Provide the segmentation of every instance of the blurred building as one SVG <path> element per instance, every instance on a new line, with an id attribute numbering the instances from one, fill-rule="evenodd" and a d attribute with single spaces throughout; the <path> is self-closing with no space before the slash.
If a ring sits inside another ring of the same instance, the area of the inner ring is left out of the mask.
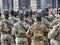
<path id="1" fill-rule="evenodd" d="M 6 10 L 4 9 L 12 10 L 10 9 L 18 10 L 22 8 L 23 7 L 29 8 L 30 4 L 30 0 L 0 0 L 1 4 L 1 10 Z"/>
<path id="2" fill-rule="evenodd" d="M 60 2 L 59 4 L 60 0 L 0 0 L 1 5 L 0 3 L 1 6 L 1 10 L 7 9 L 10 10 L 10 9 L 19 10 L 23 8 L 21 7 L 24 7 L 28 9 L 28 8 L 32 8 L 32 10 L 40 9 L 46 7 L 52 8 L 56 8 L 60 7 Z"/>
<path id="3" fill-rule="evenodd" d="M 40 1 L 39 5 L 40 3 L 40 8 L 48 7 L 49 8 L 59 8 L 60 6 L 60 2 L 59 4 L 60 0 L 38 0 L 39 3 Z"/>
<path id="4" fill-rule="evenodd" d="M 21 7 L 24 7 L 28 9 L 30 6 L 30 0 L 13 0 L 13 9 L 15 10 L 19 10 L 23 8 Z"/>
<path id="5" fill-rule="evenodd" d="M 1 11 L 7 9 L 8 10 L 13 9 L 13 0 L 0 0 L 1 4 Z"/>

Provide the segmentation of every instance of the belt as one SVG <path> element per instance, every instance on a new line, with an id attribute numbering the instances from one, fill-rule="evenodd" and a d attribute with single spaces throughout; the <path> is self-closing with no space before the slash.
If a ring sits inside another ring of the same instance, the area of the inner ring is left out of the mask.
<path id="1" fill-rule="evenodd" d="M 27 38 L 27 36 L 25 35 L 16 35 L 16 37 L 21 37 L 19 38 L 23 37 L 21 38 Z"/>
<path id="2" fill-rule="evenodd" d="M 27 38 L 27 36 L 16 36 L 19 38 Z"/>
<path id="3" fill-rule="evenodd" d="M 37 42 L 44 41 L 44 39 L 32 39 L 34 43 L 36 40 Z"/>
<path id="4" fill-rule="evenodd" d="M 11 32 L 1 32 L 4 34 L 11 34 Z"/>

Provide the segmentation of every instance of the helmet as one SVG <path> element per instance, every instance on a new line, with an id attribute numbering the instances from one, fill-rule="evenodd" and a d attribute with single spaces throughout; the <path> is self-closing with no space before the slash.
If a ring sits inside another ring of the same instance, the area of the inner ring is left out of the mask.
<path id="1" fill-rule="evenodd" d="M 19 11 L 18 17 L 23 18 L 24 16 L 24 15 L 22 11 Z"/>
<path id="2" fill-rule="evenodd" d="M 14 15 L 15 11 L 14 10 L 10 10 L 10 14 L 13 15 Z"/>
<path id="3" fill-rule="evenodd" d="M 9 15 L 9 11 L 8 10 L 4 10 L 3 13 L 5 15 Z"/>

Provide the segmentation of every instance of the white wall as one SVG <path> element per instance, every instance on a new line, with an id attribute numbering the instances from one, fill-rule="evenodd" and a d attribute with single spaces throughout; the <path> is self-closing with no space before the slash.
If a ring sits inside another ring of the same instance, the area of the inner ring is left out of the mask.
<path id="1" fill-rule="evenodd" d="M 0 9 L 2 13 L 2 0 L 0 0 Z"/>
<path id="2" fill-rule="evenodd" d="M 33 11 L 35 11 L 37 8 L 37 0 L 30 0 L 30 5 Z"/>
<path id="3" fill-rule="evenodd" d="M 13 7 L 15 11 L 19 10 L 18 0 L 13 0 Z"/>

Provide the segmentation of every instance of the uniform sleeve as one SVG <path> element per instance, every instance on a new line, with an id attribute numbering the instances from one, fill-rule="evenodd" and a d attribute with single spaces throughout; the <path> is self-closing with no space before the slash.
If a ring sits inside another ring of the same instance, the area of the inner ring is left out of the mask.
<path id="1" fill-rule="evenodd" d="M 50 31 L 44 24 L 43 27 L 44 31 L 48 33 Z"/>
<path id="2" fill-rule="evenodd" d="M 27 37 L 31 37 L 33 32 L 32 26 L 30 27 L 29 28 L 26 33 Z"/>
<path id="3" fill-rule="evenodd" d="M 17 27 L 14 23 L 14 27 L 12 27 L 12 33 L 14 36 L 17 32 Z"/>
<path id="4" fill-rule="evenodd" d="M 58 24 L 57 20 L 54 20 L 51 24 L 51 26 L 53 26 L 57 24 Z"/>
<path id="5" fill-rule="evenodd" d="M 48 33 L 48 38 L 52 38 L 55 37 L 57 30 L 56 32 L 57 26 L 58 25 L 54 26 L 52 30 Z"/>

